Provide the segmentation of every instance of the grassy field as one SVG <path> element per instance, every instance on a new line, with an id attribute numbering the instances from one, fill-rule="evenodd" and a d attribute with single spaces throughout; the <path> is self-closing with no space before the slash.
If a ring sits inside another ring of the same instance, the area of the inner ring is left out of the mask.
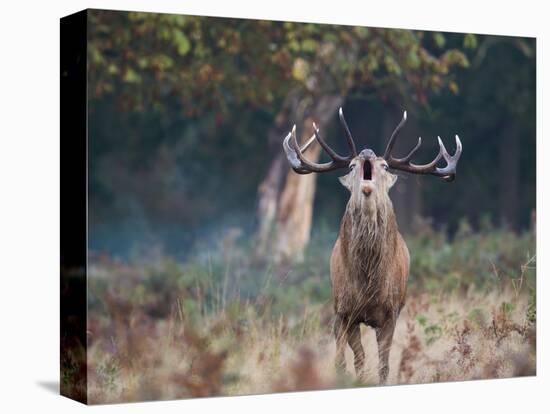
<path id="1" fill-rule="evenodd" d="M 335 345 L 332 335 L 332 313 L 328 259 L 335 234 L 317 234 L 312 241 L 304 263 L 290 266 L 276 265 L 250 257 L 251 246 L 233 233 L 220 238 L 219 246 L 198 246 L 192 260 L 180 262 L 160 254 L 127 261 L 118 261 L 106 255 L 96 255 L 90 259 L 88 331 L 88 362 L 89 402 L 96 403 L 229 395 L 377 385 L 377 351 L 374 333 L 370 328 L 362 327 L 362 340 L 367 354 L 365 379 L 358 381 L 354 376 L 351 350 L 347 350 L 348 372 L 339 375 L 334 368 Z M 535 241 L 532 233 L 518 234 L 491 228 L 475 234 L 465 222 L 452 240 L 428 227 L 407 240 L 412 256 L 408 299 L 399 319 L 390 358 L 389 384 L 419 383 L 535 375 L 536 312 L 535 293 Z"/>

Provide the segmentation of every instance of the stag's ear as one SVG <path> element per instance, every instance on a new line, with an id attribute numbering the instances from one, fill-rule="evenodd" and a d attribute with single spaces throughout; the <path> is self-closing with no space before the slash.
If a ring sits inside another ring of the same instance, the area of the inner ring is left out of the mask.
<path id="1" fill-rule="evenodd" d="M 347 175 L 339 177 L 339 180 L 341 184 L 345 187 L 351 192 L 351 181 L 350 174 L 347 174 Z"/>
<path id="2" fill-rule="evenodd" d="M 393 187 L 393 186 L 396 182 L 398 178 L 398 176 L 393 174 L 392 173 L 391 178 L 390 188 Z"/>

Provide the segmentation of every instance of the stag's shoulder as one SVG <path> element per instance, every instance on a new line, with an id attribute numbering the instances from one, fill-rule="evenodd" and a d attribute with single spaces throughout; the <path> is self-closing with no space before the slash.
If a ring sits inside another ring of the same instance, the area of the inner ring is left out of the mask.
<path id="1" fill-rule="evenodd" d="M 406 263 L 407 267 L 408 268 L 410 261 L 410 257 L 408 248 L 404 239 L 400 233 L 399 232 L 397 233 L 396 244 L 397 244 L 396 249 L 397 254 L 400 255 L 403 263 Z"/>
<path id="2" fill-rule="evenodd" d="M 399 297 L 398 301 L 400 304 L 400 309 L 404 305 L 407 288 L 407 281 L 409 276 L 410 260 L 410 256 L 409 251 L 405 242 L 402 236 L 398 233 L 397 241 L 395 262 L 396 270 L 397 284 L 399 293 Z"/>
<path id="3" fill-rule="evenodd" d="M 330 260 L 330 266 L 331 280 L 334 286 L 337 282 L 343 275 L 345 272 L 345 266 L 343 258 L 342 243 L 339 236 L 334 246 L 332 252 Z"/>

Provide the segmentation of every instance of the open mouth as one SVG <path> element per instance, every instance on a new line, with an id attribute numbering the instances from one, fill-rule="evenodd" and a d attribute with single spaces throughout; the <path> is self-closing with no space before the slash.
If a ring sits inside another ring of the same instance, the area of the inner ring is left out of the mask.
<path id="1" fill-rule="evenodd" d="M 367 181 L 372 180 L 372 166 L 370 162 L 371 161 L 366 160 L 365 161 L 363 164 L 363 180 Z"/>

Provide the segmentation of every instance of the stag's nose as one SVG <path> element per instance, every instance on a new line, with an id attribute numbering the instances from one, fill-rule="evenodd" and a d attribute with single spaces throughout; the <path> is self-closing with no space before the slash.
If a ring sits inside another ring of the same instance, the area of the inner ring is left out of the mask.
<path id="1" fill-rule="evenodd" d="M 369 160 L 375 158 L 376 158 L 376 154 L 370 149 L 363 149 L 359 155 L 363 158 L 367 160 Z"/>

